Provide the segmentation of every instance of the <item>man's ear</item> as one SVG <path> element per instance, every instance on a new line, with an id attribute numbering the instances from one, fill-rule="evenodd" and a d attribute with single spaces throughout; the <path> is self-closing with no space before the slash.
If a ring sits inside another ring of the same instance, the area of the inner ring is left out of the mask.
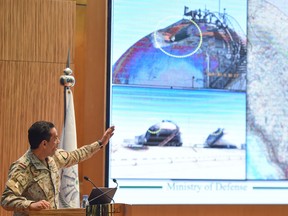
<path id="1" fill-rule="evenodd" d="M 42 140 L 40 144 L 41 147 L 46 147 L 47 143 L 47 141 L 46 140 Z"/>

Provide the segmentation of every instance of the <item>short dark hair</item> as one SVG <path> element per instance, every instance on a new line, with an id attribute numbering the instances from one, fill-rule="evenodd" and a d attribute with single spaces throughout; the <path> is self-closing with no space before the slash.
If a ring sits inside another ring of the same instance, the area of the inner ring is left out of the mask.
<path id="1" fill-rule="evenodd" d="M 42 141 L 44 140 L 49 141 L 52 135 L 51 136 L 50 130 L 55 127 L 53 123 L 45 121 L 38 121 L 34 123 L 33 123 L 31 127 L 29 128 L 28 133 L 28 139 L 30 144 L 30 148 L 33 149 L 37 149 Z"/>

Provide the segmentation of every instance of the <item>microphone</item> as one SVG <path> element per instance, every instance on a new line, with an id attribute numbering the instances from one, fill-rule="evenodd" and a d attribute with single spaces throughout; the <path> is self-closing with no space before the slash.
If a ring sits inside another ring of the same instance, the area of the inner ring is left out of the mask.
<path id="1" fill-rule="evenodd" d="M 116 188 L 118 188 L 118 183 L 116 179 L 112 179 L 115 184 L 116 184 Z"/>
<path id="2" fill-rule="evenodd" d="M 86 176 L 84 176 L 84 178 L 85 180 L 90 182 L 96 189 L 98 187 Z M 100 190 L 100 189 L 99 188 L 99 190 Z"/>
<path id="3" fill-rule="evenodd" d="M 89 203 L 95 200 L 100 197 L 105 195 L 108 199 L 113 201 L 114 205 L 115 203 L 114 199 L 107 194 L 108 193 L 114 189 L 113 187 L 111 190 L 106 190 L 108 191 L 104 192 L 98 187 L 86 176 L 84 176 L 84 178 L 85 180 L 90 182 L 95 188 L 101 192 L 101 194 L 96 197 L 92 198 L 94 199 L 89 200 L 88 199 Z M 115 180 L 117 184 L 117 188 L 118 186 L 118 184 L 116 180 Z M 113 181 L 114 183 L 114 178 Z"/>

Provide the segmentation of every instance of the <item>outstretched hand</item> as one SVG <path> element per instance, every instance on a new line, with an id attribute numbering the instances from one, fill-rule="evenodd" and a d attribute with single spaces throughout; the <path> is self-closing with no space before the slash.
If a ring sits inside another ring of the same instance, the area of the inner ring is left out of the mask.
<path id="1" fill-rule="evenodd" d="M 110 138 L 114 135 L 115 126 L 112 126 L 110 127 L 106 130 L 104 134 L 100 140 L 101 141 L 103 146 L 107 145 L 107 142 L 108 144 Z"/>

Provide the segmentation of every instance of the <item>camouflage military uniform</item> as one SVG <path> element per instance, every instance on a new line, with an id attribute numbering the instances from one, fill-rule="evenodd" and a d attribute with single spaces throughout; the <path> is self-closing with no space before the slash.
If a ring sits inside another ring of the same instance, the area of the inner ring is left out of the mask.
<path id="1" fill-rule="evenodd" d="M 99 142 L 92 143 L 94 144 L 84 146 L 71 152 L 67 152 L 61 149 L 58 149 L 53 156 L 46 159 L 47 164 L 42 162 L 29 150 L 19 159 L 11 165 L 8 176 L 8 180 L 4 191 L 1 198 L 1 204 L 4 209 L 14 211 L 14 215 L 21 216 L 28 215 L 28 208 L 31 203 L 42 200 L 46 200 L 50 203 L 50 207 L 55 209 L 58 208 L 59 188 L 60 182 L 59 169 L 77 164 L 80 162 L 89 158 L 100 149 Z"/>

